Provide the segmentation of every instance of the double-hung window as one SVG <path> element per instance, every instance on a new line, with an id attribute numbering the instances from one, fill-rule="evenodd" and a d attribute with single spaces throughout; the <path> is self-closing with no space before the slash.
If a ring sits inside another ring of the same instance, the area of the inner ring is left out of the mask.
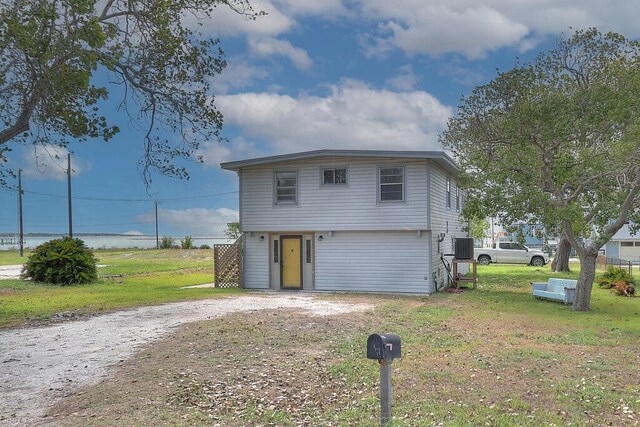
<path id="1" fill-rule="evenodd" d="M 378 194 L 379 202 L 404 201 L 404 193 L 405 189 L 404 176 L 404 167 L 397 166 L 391 167 L 385 167 L 378 167 L 378 187 L 379 185 Z"/>
<path id="2" fill-rule="evenodd" d="M 275 173 L 275 204 L 286 204 L 293 205 L 297 204 L 297 180 L 298 176 L 296 171 L 282 171 Z"/>
<path id="3" fill-rule="evenodd" d="M 347 172 L 346 168 L 322 168 L 322 185 L 343 185 L 347 183 Z"/>
<path id="4" fill-rule="evenodd" d="M 461 207 L 460 200 L 460 193 L 459 188 L 456 182 L 456 211 L 458 211 L 459 212 Z"/>

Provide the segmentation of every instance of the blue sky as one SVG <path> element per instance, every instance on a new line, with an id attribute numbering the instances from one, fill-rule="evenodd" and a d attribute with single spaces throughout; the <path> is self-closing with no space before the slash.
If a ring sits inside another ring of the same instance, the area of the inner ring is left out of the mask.
<path id="1" fill-rule="evenodd" d="M 68 146 L 73 158 L 73 204 L 74 232 L 105 232 L 154 234 L 154 199 L 159 201 L 160 235 L 220 235 L 226 223 L 237 219 L 238 199 L 236 174 L 219 169 L 220 162 L 259 156 L 328 148 L 439 150 L 437 139 L 462 96 L 494 77 L 497 69 L 508 70 L 517 60 L 532 60 L 538 52 L 548 50 L 560 33 L 596 25 L 601 31 L 615 31 L 635 40 L 640 36 L 640 2 L 636 0 L 603 1 L 595 0 L 348 0 L 273 0 L 252 2 L 255 8 L 268 13 L 253 22 L 220 7 L 212 19 L 200 22 L 207 35 L 219 37 L 229 65 L 215 81 L 216 102 L 225 119 L 223 134 L 229 143 L 205 143 L 200 151 L 205 163 L 189 165 L 190 181 L 155 176 L 151 187 L 146 190 L 136 163 L 142 155 L 141 131 L 114 108 L 121 97 L 115 88 L 102 113 L 123 130 L 109 142 L 93 141 Z M 25 232 L 45 232 L 63 235 L 67 232 L 66 150 L 15 146 L 9 156 L 10 167 L 23 169 Z M 0 232 L 17 232 L 17 193 L 0 188 Z M 189 16 L 187 23 L 195 25 L 196 19 Z"/>

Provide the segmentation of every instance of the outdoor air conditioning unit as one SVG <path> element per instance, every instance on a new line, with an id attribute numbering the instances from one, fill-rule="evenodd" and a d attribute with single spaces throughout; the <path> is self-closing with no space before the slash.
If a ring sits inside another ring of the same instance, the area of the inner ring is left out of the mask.
<path id="1" fill-rule="evenodd" d="M 454 254 L 456 259 L 474 259 L 474 238 L 455 238 L 455 247 Z"/>

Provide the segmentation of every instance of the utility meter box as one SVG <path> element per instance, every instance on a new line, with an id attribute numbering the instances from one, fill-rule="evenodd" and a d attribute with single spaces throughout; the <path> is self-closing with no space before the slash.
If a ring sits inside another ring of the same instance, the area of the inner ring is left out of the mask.
<path id="1" fill-rule="evenodd" d="M 376 333 L 369 336 L 367 342 L 367 358 L 371 359 L 384 360 L 382 359 L 391 360 L 401 357 L 401 343 L 399 335 L 389 333 L 385 334 L 380 334 Z"/>

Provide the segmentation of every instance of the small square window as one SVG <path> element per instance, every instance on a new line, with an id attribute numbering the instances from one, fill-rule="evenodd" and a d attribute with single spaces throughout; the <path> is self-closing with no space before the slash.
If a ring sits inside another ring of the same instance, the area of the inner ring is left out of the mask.
<path id="1" fill-rule="evenodd" d="M 324 168 L 322 172 L 323 185 L 338 184 L 338 185 L 342 184 L 346 184 L 347 174 L 345 168 Z"/>

